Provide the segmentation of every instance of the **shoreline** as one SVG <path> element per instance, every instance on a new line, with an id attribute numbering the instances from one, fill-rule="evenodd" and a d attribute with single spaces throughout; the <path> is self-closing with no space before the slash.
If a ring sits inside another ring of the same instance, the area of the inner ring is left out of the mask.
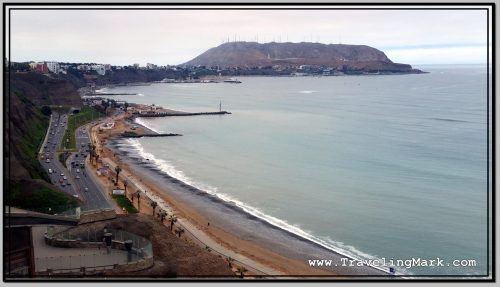
<path id="1" fill-rule="evenodd" d="M 153 163 L 138 162 L 139 155 L 132 150 L 125 151 L 119 147 L 126 139 L 110 139 L 106 146 L 112 150 L 131 174 L 138 174 L 142 178 L 141 183 L 145 184 L 159 196 L 169 203 L 180 215 L 202 228 L 204 232 L 227 247 L 265 264 L 266 263 L 288 274 L 297 275 L 326 276 L 345 275 L 358 275 L 391 276 L 387 272 L 368 266 L 350 268 L 340 265 L 341 258 L 353 258 L 328 248 L 319 243 L 278 226 L 250 213 L 234 203 L 230 203 L 216 196 L 200 190 L 168 175 Z M 314 268 L 307 265 L 307 259 L 333 259 L 338 266 L 334 268 Z M 239 224 L 247 226 L 254 234 L 227 222 L 229 217 Z M 157 133 L 143 124 L 134 121 L 135 125 L 139 126 L 149 133 Z M 290 246 L 296 245 L 297 248 L 287 248 L 283 246 L 283 242 Z M 210 230 L 205 226 L 210 220 Z M 255 236 L 264 233 L 269 233 L 265 236 Z M 212 210 L 223 210 L 217 213 Z M 124 145 L 130 148 L 130 143 Z M 246 248 L 237 248 L 242 245 Z M 213 212 L 205 212 L 210 209 Z M 279 237 L 283 240 L 275 240 Z M 289 268 L 283 268 L 283 264 Z M 249 254 L 248 250 L 253 250 Z"/>

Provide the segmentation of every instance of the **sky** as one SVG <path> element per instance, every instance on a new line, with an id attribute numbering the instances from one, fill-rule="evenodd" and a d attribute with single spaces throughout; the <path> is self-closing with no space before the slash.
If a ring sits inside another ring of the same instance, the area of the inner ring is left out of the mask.
<path id="1" fill-rule="evenodd" d="M 384 52 L 394 62 L 416 65 L 423 64 L 467 64 L 486 63 L 487 45 L 487 16 L 485 10 L 229 10 L 22 10 L 11 10 L 11 61 L 37 61 L 88 62 L 119 65 L 124 65 L 153 63 L 159 65 L 176 65 L 186 62 L 207 50 L 228 41 L 289 42 L 318 42 L 328 44 L 359 44 L 371 46 Z"/>

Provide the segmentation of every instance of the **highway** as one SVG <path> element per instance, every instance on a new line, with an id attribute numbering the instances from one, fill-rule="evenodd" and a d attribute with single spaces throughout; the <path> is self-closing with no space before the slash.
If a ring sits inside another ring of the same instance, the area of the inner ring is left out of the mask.
<path id="1" fill-rule="evenodd" d="M 93 180 L 97 180 L 95 176 L 89 175 L 91 169 L 87 167 L 86 158 L 89 157 L 89 143 L 90 145 L 89 133 L 86 125 L 78 128 L 75 132 L 76 134 L 76 145 L 78 152 L 71 154 L 67 161 L 67 165 L 71 175 L 75 183 L 75 188 L 79 191 L 85 203 L 84 206 L 84 210 L 92 210 L 112 208 L 112 204 L 108 200 L 105 188 L 99 183 L 97 183 Z M 93 125 L 94 123 L 89 124 Z"/>
<path id="2" fill-rule="evenodd" d="M 101 209 L 112 208 L 112 204 L 105 195 L 106 192 L 103 186 L 99 183 L 94 182 L 94 178 L 87 175 L 89 171 L 84 163 L 84 168 L 79 167 L 81 162 L 85 163 L 85 158 L 89 155 L 88 148 L 89 139 L 87 129 L 79 127 L 76 131 L 76 140 L 78 152 L 68 153 L 69 155 L 67 162 L 68 169 L 64 167 L 58 158 L 57 153 L 67 127 L 68 118 L 67 114 L 59 114 L 54 112 L 51 116 L 50 122 L 40 158 L 40 162 L 42 166 L 47 172 L 52 183 L 71 195 L 83 201 L 82 211 Z M 72 160 L 75 164 L 75 167 L 71 167 Z M 76 163 L 79 163 L 77 168 Z M 60 146 L 64 147 L 64 144 Z"/>

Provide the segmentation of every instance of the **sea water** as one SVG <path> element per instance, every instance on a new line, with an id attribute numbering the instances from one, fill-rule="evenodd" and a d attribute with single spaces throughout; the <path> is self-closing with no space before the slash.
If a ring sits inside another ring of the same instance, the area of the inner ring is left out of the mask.
<path id="1" fill-rule="evenodd" d="M 148 153 L 172 176 L 243 207 L 248 211 L 268 218 L 277 225 L 309 238 L 315 239 L 356 258 L 382 258 L 386 260 L 443 259 L 446 266 L 402 268 L 406 273 L 420 275 L 487 275 L 487 222 L 488 170 L 487 82 L 488 74 L 486 66 L 420 66 L 429 74 L 322 77 L 241 77 L 242 84 L 214 83 L 171 83 L 105 88 L 106 92 L 138 93 L 114 97 L 131 102 L 151 104 L 177 110 L 193 112 L 219 110 L 219 104 L 232 115 L 149 118 L 138 118 L 139 122 L 159 132 L 180 133 L 182 137 L 132 139 L 131 144 Z M 454 267 L 453 260 L 474 260 L 476 266 Z"/>

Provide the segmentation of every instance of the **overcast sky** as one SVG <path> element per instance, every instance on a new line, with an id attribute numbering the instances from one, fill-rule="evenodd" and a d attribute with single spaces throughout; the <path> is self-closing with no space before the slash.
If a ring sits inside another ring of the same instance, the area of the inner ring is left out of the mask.
<path id="1" fill-rule="evenodd" d="M 288 10 L 233 10 L 229 11 L 215 10 L 132 10 L 11 10 L 11 61 L 36 61 L 51 60 L 63 62 L 91 62 L 121 65 L 153 63 L 161 65 L 184 63 L 210 48 L 229 40 L 268 42 L 294 42 L 309 41 L 325 43 L 361 44 L 372 46 L 385 52 L 388 57 L 395 62 L 413 64 L 486 63 L 487 24 L 486 11 L 472 10 L 303 10 L 296 11 Z"/>

